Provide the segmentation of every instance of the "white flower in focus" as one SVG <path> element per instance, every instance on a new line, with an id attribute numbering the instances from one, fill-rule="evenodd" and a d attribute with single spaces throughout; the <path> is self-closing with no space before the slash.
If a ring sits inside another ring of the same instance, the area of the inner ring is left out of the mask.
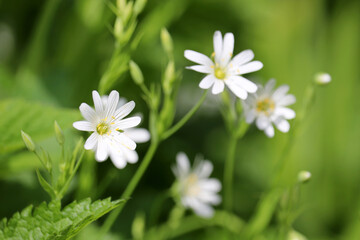
<path id="1" fill-rule="evenodd" d="M 206 160 L 201 160 L 195 163 L 193 169 L 190 169 L 190 165 L 189 160 L 185 153 L 182 152 L 178 153 L 176 158 L 177 162 L 177 166 L 173 166 L 173 171 L 176 177 L 179 184 L 178 189 L 181 197 L 181 201 L 184 207 L 193 209 L 196 214 L 203 217 L 208 218 L 213 216 L 214 211 L 211 205 L 218 205 L 221 201 L 221 197 L 217 194 L 221 189 L 221 184 L 219 180 L 209 177 L 213 170 L 213 166 L 211 162 Z"/>
<path id="2" fill-rule="evenodd" d="M 319 73 L 315 75 L 315 82 L 320 85 L 325 85 L 331 82 L 331 76 L 327 73 Z"/>
<path id="3" fill-rule="evenodd" d="M 141 118 L 137 116 L 124 119 L 135 107 L 134 101 L 131 101 L 118 108 L 119 98 L 119 93 L 116 91 L 112 91 L 108 98 L 104 103 L 97 91 L 93 91 L 92 93 L 95 109 L 91 108 L 88 104 L 82 103 L 79 108 L 83 117 L 85 118 L 85 121 L 78 121 L 73 123 L 74 128 L 83 131 L 93 132 L 83 145 L 85 149 L 95 151 L 95 159 L 100 162 L 105 161 L 109 156 L 114 164 L 118 168 L 124 168 L 128 162 L 130 163 L 134 163 L 138 161 L 138 156 L 135 150 L 136 146 L 135 139 L 132 139 L 126 132 L 131 131 L 133 127 L 137 126 L 140 122 Z"/>
<path id="4" fill-rule="evenodd" d="M 289 87 L 288 85 L 283 85 L 274 90 L 274 87 L 276 82 L 274 79 L 270 79 L 264 87 L 259 86 L 258 91 L 254 94 L 250 95 L 243 103 L 246 120 L 247 124 L 256 121 L 256 126 L 261 130 L 263 130 L 268 137 L 274 137 L 274 129 L 273 124 L 282 132 L 288 132 L 290 128 L 290 124 L 287 120 L 295 118 L 295 111 L 286 106 L 293 104 L 297 101 L 296 100 L 295 96 L 291 94 L 287 94 Z"/>
<path id="5" fill-rule="evenodd" d="M 246 99 L 249 93 L 254 93 L 257 89 L 257 85 L 240 75 L 260 70 L 264 65 L 259 61 L 254 61 L 250 62 L 254 57 L 252 50 L 245 50 L 238 54 L 233 59 L 234 41 L 234 37 L 232 33 L 226 33 L 223 40 L 220 30 L 214 33 L 213 41 L 214 47 L 213 60 L 203 54 L 190 50 L 185 50 L 184 56 L 189 60 L 199 64 L 186 68 L 199 72 L 207 74 L 202 80 L 199 85 L 200 88 L 205 89 L 212 87 L 212 94 L 218 94 L 223 92 L 225 85 L 238 97 L 242 99 Z"/>

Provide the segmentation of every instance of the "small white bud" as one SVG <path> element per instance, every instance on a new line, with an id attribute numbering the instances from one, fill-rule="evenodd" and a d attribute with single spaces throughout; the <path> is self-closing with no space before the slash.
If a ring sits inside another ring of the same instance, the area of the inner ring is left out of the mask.
<path id="1" fill-rule="evenodd" d="M 311 178 L 311 173 L 308 171 L 300 171 L 298 175 L 298 180 L 300 183 L 304 183 L 308 182 Z"/>
<path id="2" fill-rule="evenodd" d="M 325 85 L 331 82 L 331 78 L 330 74 L 326 73 L 319 73 L 315 75 L 315 83 L 317 83 L 319 85 Z"/>

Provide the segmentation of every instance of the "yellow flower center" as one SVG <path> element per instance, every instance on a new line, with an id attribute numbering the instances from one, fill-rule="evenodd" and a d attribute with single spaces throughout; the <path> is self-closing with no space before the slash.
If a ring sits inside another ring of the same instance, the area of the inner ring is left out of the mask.
<path id="1" fill-rule="evenodd" d="M 256 111 L 258 112 L 262 112 L 268 115 L 275 109 L 275 104 L 273 100 L 269 98 L 264 98 L 266 99 L 262 99 L 258 101 L 257 100 L 256 107 Z"/>
<path id="2" fill-rule="evenodd" d="M 98 133 L 98 134 L 102 135 L 107 133 L 110 129 L 110 128 L 107 123 L 103 122 L 101 122 L 97 125 L 96 130 Z"/>
<path id="3" fill-rule="evenodd" d="M 185 182 L 185 189 L 186 195 L 195 196 L 199 193 L 200 190 L 198 185 L 197 184 L 198 180 L 198 176 L 195 174 L 193 173 L 189 175 Z"/>
<path id="4" fill-rule="evenodd" d="M 222 80 L 226 77 L 226 73 L 222 68 L 218 67 L 216 67 L 214 71 L 214 74 L 217 79 L 221 79 Z"/>

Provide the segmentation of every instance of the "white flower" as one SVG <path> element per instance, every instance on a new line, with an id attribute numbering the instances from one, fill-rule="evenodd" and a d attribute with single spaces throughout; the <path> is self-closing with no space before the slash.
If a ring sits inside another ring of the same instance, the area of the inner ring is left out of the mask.
<path id="1" fill-rule="evenodd" d="M 274 90 L 273 89 L 275 85 L 276 81 L 274 79 L 270 79 L 263 89 L 260 85 L 257 93 L 250 95 L 244 102 L 244 110 L 247 123 L 251 123 L 256 120 L 256 124 L 259 129 L 264 131 L 268 137 L 274 137 L 274 129 L 273 124 L 282 132 L 288 132 L 290 128 L 290 124 L 287 120 L 295 118 L 295 111 L 286 107 L 296 102 L 295 96 L 291 94 L 287 94 L 289 87 L 288 85 L 283 85 Z"/>
<path id="2" fill-rule="evenodd" d="M 319 73 L 315 75 L 315 83 L 319 84 L 320 85 L 325 85 L 331 82 L 331 76 L 327 73 Z"/>
<path id="3" fill-rule="evenodd" d="M 100 162 L 105 161 L 109 156 L 114 164 L 118 168 L 124 168 L 128 162 L 130 163 L 134 163 L 138 161 L 138 156 L 135 150 L 136 146 L 135 140 L 128 136 L 129 131 L 140 123 L 141 118 L 137 116 L 124 119 L 135 107 L 134 101 L 131 101 L 118 108 L 119 98 L 119 93 L 116 91 L 112 91 L 106 101 L 103 101 L 97 91 L 92 92 L 95 110 L 85 103 L 82 103 L 79 108 L 86 121 L 78 121 L 73 123 L 74 128 L 83 131 L 93 132 L 83 145 L 85 149 L 95 151 L 95 159 Z"/>
<path id="4" fill-rule="evenodd" d="M 213 170 L 213 166 L 211 162 L 206 160 L 201 160 L 195 163 L 193 169 L 190 169 L 190 165 L 189 160 L 185 153 L 182 152 L 178 153 L 176 158 L 177 162 L 177 166 L 173 166 L 173 171 L 177 179 L 179 184 L 178 189 L 181 197 L 181 201 L 184 207 L 193 209 L 196 214 L 203 217 L 209 218 L 213 216 L 214 211 L 211 205 L 218 205 L 221 201 L 221 197 L 217 194 L 221 189 L 221 184 L 219 180 L 209 177 Z"/>
<path id="5" fill-rule="evenodd" d="M 213 60 L 203 54 L 190 50 L 186 50 L 183 55 L 189 60 L 199 64 L 194 66 L 187 67 L 188 69 L 207 74 L 202 80 L 198 86 L 203 89 L 209 89 L 212 85 L 212 94 L 218 94 L 223 92 L 225 84 L 238 98 L 247 99 L 248 93 L 252 93 L 256 92 L 257 88 L 256 84 L 241 76 L 240 75 L 260 70 L 264 65 L 259 61 L 254 61 L 250 62 L 254 57 L 254 53 L 250 50 L 243 51 L 232 58 L 234 46 L 234 37 L 232 33 L 226 33 L 223 39 L 220 31 L 215 31 L 213 39 L 214 47 Z"/>

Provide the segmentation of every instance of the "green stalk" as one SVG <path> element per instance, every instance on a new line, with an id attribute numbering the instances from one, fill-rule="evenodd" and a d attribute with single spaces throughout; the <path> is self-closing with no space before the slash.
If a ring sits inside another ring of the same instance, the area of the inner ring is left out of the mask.
<path id="1" fill-rule="evenodd" d="M 225 210 L 230 211 L 232 210 L 232 202 L 233 198 L 232 194 L 233 186 L 233 180 L 235 160 L 236 147 L 238 139 L 235 135 L 236 134 L 231 134 L 230 142 L 228 144 L 227 157 L 225 162 L 224 173 L 224 206 Z"/>
<path id="2" fill-rule="evenodd" d="M 124 192 L 121 197 L 121 199 L 128 199 L 132 194 L 139 182 L 146 170 L 151 161 L 159 144 L 158 141 L 152 141 L 148 150 L 143 160 L 135 174 L 126 188 Z M 110 214 L 104 223 L 100 231 L 99 238 L 97 239 L 102 239 L 109 230 L 126 204 L 126 202 L 123 202 L 125 203 L 121 205 L 113 211 Z"/>
<path id="3" fill-rule="evenodd" d="M 166 139 L 172 135 L 180 129 L 193 115 L 199 108 L 202 104 L 206 98 L 207 93 L 207 89 L 203 94 L 199 101 L 197 103 L 183 118 L 172 127 L 163 133 L 161 137 L 161 140 L 165 140 Z"/>

